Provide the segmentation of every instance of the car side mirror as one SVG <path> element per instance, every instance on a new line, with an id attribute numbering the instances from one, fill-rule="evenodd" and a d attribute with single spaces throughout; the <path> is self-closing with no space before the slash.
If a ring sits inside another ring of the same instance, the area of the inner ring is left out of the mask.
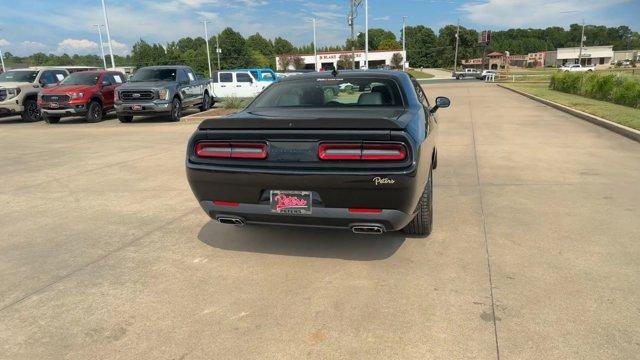
<path id="1" fill-rule="evenodd" d="M 431 113 L 435 113 L 439 108 L 446 108 L 450 106 L 451 104 L 450 99 L 446 97 L 437 97 L 435 103 L 436 103 L 434 107 L 430 110 Z"/>

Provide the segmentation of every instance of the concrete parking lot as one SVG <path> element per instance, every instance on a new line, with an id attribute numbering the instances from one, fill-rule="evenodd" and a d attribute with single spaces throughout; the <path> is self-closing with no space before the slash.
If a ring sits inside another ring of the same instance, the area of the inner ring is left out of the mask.
<path id="1" fill-rule="evenodd" d="M 124 125 L 113 119 L 96 124 L 74 122 L 52 125 L 0 120 L 0 359 L 283 359 L 287 358 L 408 359 L 636 359 L 640 349 L 640 144 L 495 86 L 474 81 L 425 85 L 430 96 L 450 95 L 453 106 L 440 112 L 439 167 L 435 174 L 435 230 L 428 239 L 406 238 L 398 232 L 376 237 L 338 231 L 252 226 L 237 228 L 213 223 L 201 210 L 190 191 L 184 169 L 185 144 L 196 123 L 165 123 L 152 120 Z"/>

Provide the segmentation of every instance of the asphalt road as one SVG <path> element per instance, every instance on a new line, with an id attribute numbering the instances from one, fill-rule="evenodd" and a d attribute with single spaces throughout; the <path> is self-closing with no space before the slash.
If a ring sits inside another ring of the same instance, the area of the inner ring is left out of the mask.
<path id="1" fill-rule="evenodd" d="M 199 208 L 184 177 L 184 147 L 195 123 L 165 123 L 152 120 L 126 125 L 112 119 L 101 123 L 26 124 L 0 119 L 0 359 L 298 359 L 302 358 L 393 359 L 636 359 L 640 351 L 640 144 L 490 84 L 463 82 L 427 85 L 430 96 L 449 95 L 454 106 L 440 112 L 439 168 L 435 173 L 435 230 L 428 239 L 404 238 L 399 232 L 376 237 L 338 231 L 252 226 L 237 228 L 213 223 Z"/>

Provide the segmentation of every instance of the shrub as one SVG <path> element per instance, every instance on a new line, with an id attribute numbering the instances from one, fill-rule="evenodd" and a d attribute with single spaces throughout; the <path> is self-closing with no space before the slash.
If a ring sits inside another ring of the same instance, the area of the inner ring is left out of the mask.
<path id="1" fill-rule="evenodd" d="M 238 109 L 242 108 L 246 106 L 246 100 L 241 98 L 235 97 L 227 97 L 222 100 L 221 104 L 223 108 L 232 109 Z"/>
<path id="2" fill-rule="evenodd" d="M 634 107 L 640 107 L 640 81 L 632 77 L 621 75 L 609 74 L 593 73 L 556 73 L 551 76 L 549 88 L 558 91 L 574 94 L 627 106 Z"/>

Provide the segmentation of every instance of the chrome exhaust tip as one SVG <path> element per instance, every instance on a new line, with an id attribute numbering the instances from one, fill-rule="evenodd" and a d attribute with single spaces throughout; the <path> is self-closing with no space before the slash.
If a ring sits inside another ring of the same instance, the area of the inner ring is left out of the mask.
<path id="1" fill-rule="evenodd" d="M 235 217 L 219 217 L 218 216 L 217 221 L 223 224 L 233 225 L 237 226 L 241 226 L 245 225 L 245 220 L 241 218 Z"/>
<path id="2" fill-rule="evenodd" d="M 356 225 L 351 227 L 353 233 L 362 234 L 383 234 L 385 230 L 383 226 L 377 225 Z"/>

